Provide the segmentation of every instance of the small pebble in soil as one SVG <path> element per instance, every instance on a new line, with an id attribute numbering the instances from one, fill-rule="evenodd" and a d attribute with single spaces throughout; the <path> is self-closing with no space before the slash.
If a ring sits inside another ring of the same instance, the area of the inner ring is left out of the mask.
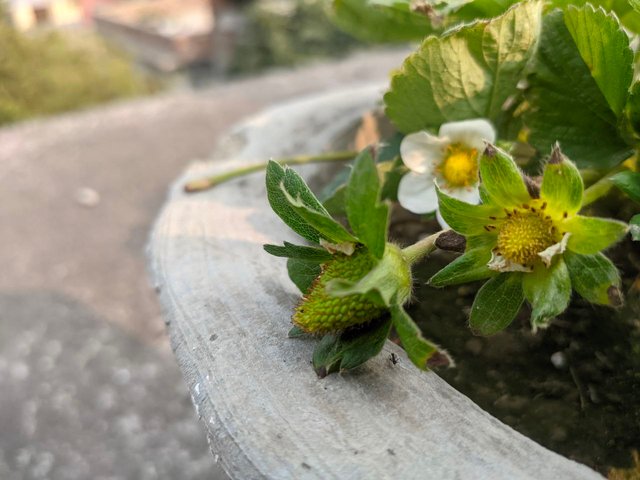
<path id="1" fill-rule="evenodd" d="M 551 362 L 556 368 L 561 370 L 566 368 L 567 366 L 567 357 L 565 353 L 561 351 L 557 351 L 551 355 L 550 360 Z"/>

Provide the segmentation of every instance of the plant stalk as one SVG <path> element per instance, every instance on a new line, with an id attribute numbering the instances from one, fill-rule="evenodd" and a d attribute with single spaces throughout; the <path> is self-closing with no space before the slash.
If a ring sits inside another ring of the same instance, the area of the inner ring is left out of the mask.
<path id="1" fill-rule="evenodd" d="M 614 185 L 611 181 L 610 178 L 618 173 L 629 169 L 624 165 L 620 165 L 610 171 L 605 175 L 586 189 L 584 190 L 583 197 L 582 207 L 585 207 L 608 194 L 611 189 Z"/>
<path id="2" fill-rule="evenodd" d="M 441 234 L 446 231 L 443 230 L 429 236 L 403 249 L 402 250 L 403 255 L 409 264 L 412 265 L 426 256 L 436 249 L 436 241 Z"/>
<path id="3" fill-rule="evenodd" d="M 268 162 L 258 163 L 259 164 L 250 165 L 216 175 L 188 182 L 184 188 L 185 192 L 191 193 L 206 190 L 229 180 L 266 169 Z M 301 165 L 313 163 L 345 161 L 354 158 L 358 152 L 354 151 L 338 151 L 315 155 L 305 155 L 285 158 L 275 159 L 276 162 L 285 165 Z"/>

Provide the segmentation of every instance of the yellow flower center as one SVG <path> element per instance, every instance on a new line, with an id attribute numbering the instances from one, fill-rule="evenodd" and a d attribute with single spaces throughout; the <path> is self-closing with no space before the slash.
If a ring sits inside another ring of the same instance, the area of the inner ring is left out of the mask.
<path id="1" fill-rule="evenodd" d="M 531 210 L 516 210 L 508 213 L 504 223 L 500 226 L 497 244 L 498 251 L 506 259 L 522 265 L 529 266 L 536 260 L 540 259 L 538 254 L 559 241 L 558 234 L 551 217 L 545 216 L 543 211 Z"/>
<path id="2" fill-rule="evenodd" d="M 445 158 L 438 169 L 449 187 L 466 187 L 475 184 L 478 180 L 478 150 L 465 147 L 459 144 L 453 144 L 448 146 Z"/>

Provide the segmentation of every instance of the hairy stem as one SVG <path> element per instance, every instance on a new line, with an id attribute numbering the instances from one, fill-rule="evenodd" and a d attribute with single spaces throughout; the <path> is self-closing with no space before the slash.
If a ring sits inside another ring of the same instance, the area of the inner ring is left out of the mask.
<path id="1" fill-rule="evenodd" d="M 583 194 L 583 201 L 582 206 L 585 207 L 608 194 L 614 184 L 611 182 L 610 178 L 614 175 L 622 171 L 627 170 L 627 166 L 621 165 L 609 171 L 609 172 L 585 190 Z"/>
<path id="2" fill-rule="evenodd" d="M 196 192 L 206 190 L 226 181 L 255 172 L 266 169 L 268 162 L 258 163 L 259 164 L 250 165 L 216 175 L 192 181 L 187 183 L 183 189 L 187 192 Z M 273 159 L 277 162 L 284 165 L 301 165 L 311 163 L 330 162 L 345 161 L 354 158 L 358 152 L 354 151 L 338 151 L 315 155 L 306 155 L 277 159 Z"/>
<path id="3" fill-rule="evenodd" d="M 436 247 L 436 239 L 445 231 L 440 231 L 425 238 L 403 249 L 402 250 L 403 255 L 410 265 L 414 264 L 432 252 Z"/>

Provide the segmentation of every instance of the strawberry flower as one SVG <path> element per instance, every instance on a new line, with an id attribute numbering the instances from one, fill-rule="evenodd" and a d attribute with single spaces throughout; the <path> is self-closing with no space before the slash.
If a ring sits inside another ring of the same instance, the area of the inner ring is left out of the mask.
<path id="1" fill-rule="evenodd" d="M 470 322 L 472 328 L 482 334 L 492 334 L 505 328 L 513 320 L 525 299 L 532 305 L 532 328 L 545 327 L 550 319 L 562 313 L 568 306 L 572 289 L 592 303 L 615 306 L 621 304 L 620 279 L 617 268 L 600 252 L 625 236 L 628 225 L 615 220 L 579 215 L 583 200 L 583 182 L 577 167 L 555 147 L 545 168 L 540 189 L 528 188 L 523 176 L 511 157 L 489 144 L 480 160 L 482 205 L 471 205 L 454 198 L 438 190 L 440 214 L 453 230 L 465 236 L 468 242 L 465 253 L 429 280 L 436 287 L 490 278 L 479 291 L 472 307 Z"/>
<path id="2" fill-rule="evenodd" d="M 496 134 L 490 122 L 484 119 L 474 119 L 441 124 L 438 136 L 422 131 L 407 135 L 401 142 L 400 151 L 403 162 L 410 172 L 401 179 L 398 189 L 398 202 L 410 212 L 421 214 L 435 211 L 438 207 L 438 199 L 436 191 L 436 184 L 451 196 L 469 203 L 475 204 L 479 203 L 478 184 L 478 162 L 480 154 L 484 149 L 486 142 L 495 142 Z"/>

